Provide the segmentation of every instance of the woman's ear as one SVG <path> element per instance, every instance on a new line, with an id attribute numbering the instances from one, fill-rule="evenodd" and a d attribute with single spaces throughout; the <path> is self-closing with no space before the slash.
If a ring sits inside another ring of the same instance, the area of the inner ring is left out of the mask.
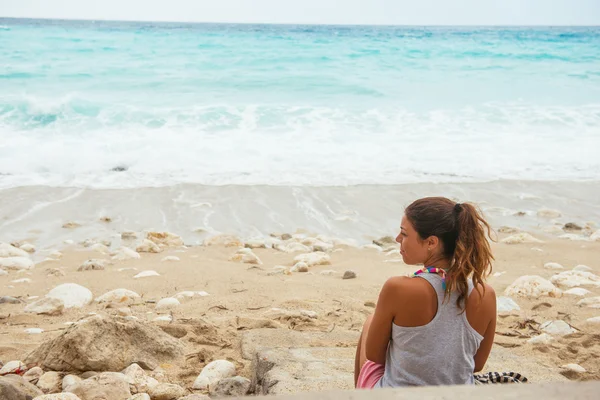
<path id="1" fill-rule="evenodd" d="M 438 237 L 436 236 L 430 236 L 427 240 L 427 245 L 428 251 L 432 251 L 435 249 L 436 249 L 440 242 Z"/>

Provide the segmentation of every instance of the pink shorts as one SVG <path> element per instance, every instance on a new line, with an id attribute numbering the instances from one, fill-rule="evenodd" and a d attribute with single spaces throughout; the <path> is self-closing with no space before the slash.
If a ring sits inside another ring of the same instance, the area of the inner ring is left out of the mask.
<path id="1" fill-rule="evenodd" d="M 359 389 L 372 389 L 377 383 L 383 375 L 386 367 L 382 364 L 380 364 L 367 360 L 361 369 L 358 378 L 356 388 Z"/>

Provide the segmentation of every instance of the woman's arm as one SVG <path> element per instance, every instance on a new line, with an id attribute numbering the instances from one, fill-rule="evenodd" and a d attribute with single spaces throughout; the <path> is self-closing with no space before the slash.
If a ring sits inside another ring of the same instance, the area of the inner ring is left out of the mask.
<path id="1" fill-rule="evenodd" d="M 490 286 L 486 284 L 485 294 L 483 301 L 483 314 L 488 316 L 489 321 L 486 329 L 485 330 L 484 337 L 474 358 L 475 362 L 475 367 L 474 372 L 479 372 L 483 369 L 491 351 L 495 334 L 497 314 L 496 307 L 496 295 L 494 289 Z"/>
<path id="2" fill-rule="evenodd" d="M 373 318 L 371 323 L 366 342 L 366 356 L 368 360 L 381 364 L 385 364 L 387 350 L 391 335 L 392 325 L 394 318 L 394 305 L 397 306 L 397 301 L 402 279 L 401 277 L 394 277 L 387 280 L 381 290 Z"/>

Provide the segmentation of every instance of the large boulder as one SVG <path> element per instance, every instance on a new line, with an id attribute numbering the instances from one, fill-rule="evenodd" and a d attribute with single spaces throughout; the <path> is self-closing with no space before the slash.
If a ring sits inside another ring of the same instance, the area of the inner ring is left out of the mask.
<path id="1" fill-rule="evenodd" d="M 29 382 L 24 378 L 18 375 L 10 374 L 12 375 L 0 376 L 0 399 L 5 400 L 29 400 L 37 396 L 43 395 L 44 393 L 34 385 Z"/>
<path id="2" fill-rule="evenodd" d="M 120 371 L 132 364 L 136 363 L 145 368 L 154 369 L 161 363 L 172 362 L 185 354 L 185 348 L 181 342 L 166 333 L 155 325 L 134 320 L 127 320 L 119 317 L 95 315 L 70 326 L 67 330 L 57 337 L 45 342 L 27 356 L 26 363 L 34 363 L 47 370 L 76 372 L 93 371 Z"/>

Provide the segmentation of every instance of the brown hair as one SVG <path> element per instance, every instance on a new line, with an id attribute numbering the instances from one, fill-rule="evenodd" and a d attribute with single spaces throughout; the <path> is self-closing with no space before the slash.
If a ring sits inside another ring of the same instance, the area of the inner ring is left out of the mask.
<path id="1" fill-rule="evenodd" d="M 491 274 L 493 257 L 488 239 L 491 239 L 491 228 L 474 205 L 467 203 L 456 203 L 444 197 L 430 197 L 416 200 L 405 209 L 405 215 L 423 241 L 432 235 L 438 237 L 443 247 L 443 253 L 450 261 L 450 267 L 447 272 L 446 297 L 455 289 L 459 292 L 457 306 L 465 309 L 468 291 L 468 281 L 470 277 L 475 288 L 483 284 L 484 278 Z"/>

